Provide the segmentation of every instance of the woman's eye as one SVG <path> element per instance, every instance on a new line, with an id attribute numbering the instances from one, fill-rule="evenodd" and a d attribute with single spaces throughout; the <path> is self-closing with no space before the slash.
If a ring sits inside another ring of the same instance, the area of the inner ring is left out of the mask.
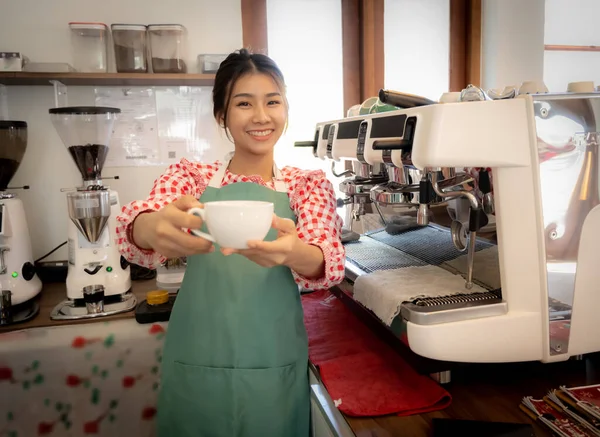
<path id="1" fill-rule="evenodd" d="M 247 102 L 240 102 L 236 105 L 239 107 L 245 107 L 249 106 L 249 103 Z"/>
<path id="2" fill-rule="evenodd" d="M 273 100 L 269 102 L 269 105 L 276 105 L 280 104 L 280 101 L 274 100 Z"/>

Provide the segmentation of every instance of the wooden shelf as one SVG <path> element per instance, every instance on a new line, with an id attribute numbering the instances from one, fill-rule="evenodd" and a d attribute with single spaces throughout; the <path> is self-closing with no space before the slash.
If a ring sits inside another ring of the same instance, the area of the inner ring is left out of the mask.
<path id="1" fill-rule="evenodd" d="M 17 72 L 0 72 L 0 84 L 17 86 L 46 85 L 53 85 L 50 81 L 54 80 L 58 81 L 67 86 L 212 86 L 214 83 L 215 74 L 169 74 L 137 73 L 39 73 Z"/>

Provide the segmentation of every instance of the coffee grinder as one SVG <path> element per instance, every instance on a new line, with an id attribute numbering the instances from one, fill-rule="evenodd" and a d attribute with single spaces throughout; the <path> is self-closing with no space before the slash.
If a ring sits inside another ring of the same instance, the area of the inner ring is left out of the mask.
<path id="1" fill-rule="evenodd" d="M 0 120 L 0 325 L 5 325 L 27 321 L 37 315 L 39 311 L 39 305 L 35 297 L 41 292 L 42 284 L 36 273 L 33 259 L 31 241 L 23 203 L 14 193 L 6 191 L 17 189 L 8 185 L 19 167 L 26 151 L 28 138 L 27 133 L 27 123 L 23 121 L 14 121 Z M 17 188 L 27 189 L 27 186 Z"/>
<path id="2" fill-rule="evenodd" d="M 118 193 L 103 185 L 101 173 L 109 150 L 109 143 L 115 118 L 121 112 L 119 108 L 93 107 L 58 107 L 49 110 L 52 122 L 62 141 L 68 150 L 83 178 L 83 185 L 67 193 L 67 203 L 69 216 L 68 245 L 68 270 L 66 283 L 67 299 L 56 306 L 51 314 L 51 318 L 57 320 L 99 317 L 129 311 L 135 308 L 136 298 L 131 292 L 131 279 L 129 263 L 118 252 L 116 242 L 116 217 L 120 212 Z"/>

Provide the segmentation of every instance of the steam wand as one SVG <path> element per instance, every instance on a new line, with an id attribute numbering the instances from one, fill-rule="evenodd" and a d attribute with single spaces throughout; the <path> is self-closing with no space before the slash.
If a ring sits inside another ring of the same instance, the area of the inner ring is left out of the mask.
<path id="1" fill-rule="evenodd" d="M 434 191 L 439 197 L 452 199 L 458 197 L 464 197 L 470 202 L 469 221 L 469 239 L 467 257 L 467 276 L 464 288 L 471 289 L 473 285 L 473 276 L 474 256 L 477 232 L 488 223 L 488 219 L 477 198 L 472 192 L 464 190 L 459 190 L 445 191 L 441 190 L 438 184 L 438 175 L 436 171 L 431 171 L 431 185 Z"/>

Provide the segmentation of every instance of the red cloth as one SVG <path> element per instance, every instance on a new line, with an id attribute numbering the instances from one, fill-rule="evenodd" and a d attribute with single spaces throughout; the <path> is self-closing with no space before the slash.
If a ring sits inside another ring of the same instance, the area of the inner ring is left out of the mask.
<path id="1" fill-rule="evenodd" d="M 405 416 L 443 409 L 451 404 L 451 395 L 428 376 L 420 375 L 407 364 L 397 353 L 381 340 L 366 326 L 338 299 L 326 290 L 303 295 L 304 318 L 309 340 L 309 356 L 312 363 L 318 368 L 322 380 L 333 401 L 342 402 L 338 405 L 338 409 L 349 416 L 379 416 L 391 414 Z"/>

